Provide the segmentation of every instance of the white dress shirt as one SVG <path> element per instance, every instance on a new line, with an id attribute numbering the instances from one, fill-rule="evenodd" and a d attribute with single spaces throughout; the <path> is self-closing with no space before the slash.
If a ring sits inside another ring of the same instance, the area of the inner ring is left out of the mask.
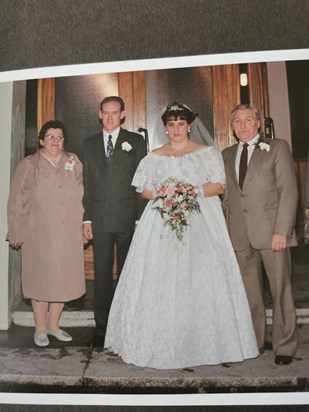
<path id="1" fill-rule="evenodd" d="M 120 127 L 116 129 L 111 133 L 109 133 L 103 129 L 103 139 L 105 151 L 106 154 L 107 152 L 107 145 L 110 134 L 112 136 L 112 140 L 113 148 L 115 148 L 115 147 L 120 130 Z"/>
<path id="2" fill-rule="evenodd" d="M 239 180 L 239 169 L 241 153 L 243 149 L 243 146 L 244 142 L 239 141 L 238 146 L 235 163 L 236 174 L 237 176 L 237 180 Z M 255 137 L 248 142 L 248 165 L 249 163 L 256 145 L 259 139 L 259 135 L 258 133 Z"/>

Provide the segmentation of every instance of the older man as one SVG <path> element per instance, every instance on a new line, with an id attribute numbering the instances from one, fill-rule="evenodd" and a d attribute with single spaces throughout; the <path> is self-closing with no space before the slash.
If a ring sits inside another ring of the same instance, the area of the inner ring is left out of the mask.
<path id="1" fill-rule="evenodd" d="M 240 268 L 247 293 L 258 345 L 261 353 L 264 349 L 266 326 L 265 311 L 261 281 L 262 261 L 268 278 L 273 302 L 273 316 L 272 343 L 276 364 L 290 364 L 297 347 L 296 317 L 291 282 L 291 261 L 289 247 L 297 245 L 294 228 L 298 198 L 297 182 L 294 165 L 290 150 L 286 141 L 277 139 L 266 139 L 259 133 L 260 119 L 258 112 L 253 106 L 241 104 L 236 106 L 231 113 L 231 126 L 239 142 L 224 150 L 223 155 L 227 179 L 223 205 L 229 231 Z"/>

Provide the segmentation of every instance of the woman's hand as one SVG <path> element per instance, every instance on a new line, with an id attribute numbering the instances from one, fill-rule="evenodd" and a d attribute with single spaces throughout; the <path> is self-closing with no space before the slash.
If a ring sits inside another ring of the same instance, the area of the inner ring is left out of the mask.
<path id="1" fill-rule="evenodd" d="M 152 200 L 154 199 L 154 195 L 153 194 L 149 189 L 145 188 L 141 193 L 141 197 L 148 200 Z"/>
<path id="2" fill-rule="evenodd" d="M 19 250 L 23 244 L 23 242 L 17 242 L 15 243 L 10 243 L 10 247 L 15 250 Z"/>
<path id="3" fill-rule="evenodd" d="M 202 191 L 204 196 L 207 197 L 215 196 L 224 194 L 224 186 L 220 183 L 207 183 L 202 186 Z"/>

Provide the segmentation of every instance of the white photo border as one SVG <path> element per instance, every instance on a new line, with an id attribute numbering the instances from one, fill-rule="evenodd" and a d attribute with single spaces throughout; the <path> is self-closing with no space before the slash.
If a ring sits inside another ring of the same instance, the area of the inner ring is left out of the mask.
<path id="1" fill-rule="evenodd" d="M 231 406 L 263 405 L 267 406 L 278 405 L 309 405 L 309 393 L 305 392 L 269 393 L 198 394 L 162 395 L 125 395 L 119 394 L 115 395 L 103 394 L 69 394 L 10 393 L 1 392 L 0 397 L 0 404 L 45 405 L 75 405 L 144 406 L 220 406 L 224 405 Z M 140 71 L 193 67 L 233 64 L 284 61 L 309 60 L 309 49 L 288 49 L 284 50 L 263 51 L 183 56 L 168 58 L 162 58 L 93 63 L 88 64 L 64 65 L 0 72 L 0 83 L 7 82 L 55 77 L 61 77 L 123 72 Z"/>

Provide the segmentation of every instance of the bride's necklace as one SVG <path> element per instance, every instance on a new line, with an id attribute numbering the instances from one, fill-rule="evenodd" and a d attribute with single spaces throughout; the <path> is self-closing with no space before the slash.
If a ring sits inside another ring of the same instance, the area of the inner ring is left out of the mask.
<path id="1" fill-rule="evenodd" d="M 56 160 L 52 160 L 43 153 L 43 150 L 41 153 L 46 160 L 55 167 L 56 167 L 59 160 L 61 154 L 58 156 Z"/>

